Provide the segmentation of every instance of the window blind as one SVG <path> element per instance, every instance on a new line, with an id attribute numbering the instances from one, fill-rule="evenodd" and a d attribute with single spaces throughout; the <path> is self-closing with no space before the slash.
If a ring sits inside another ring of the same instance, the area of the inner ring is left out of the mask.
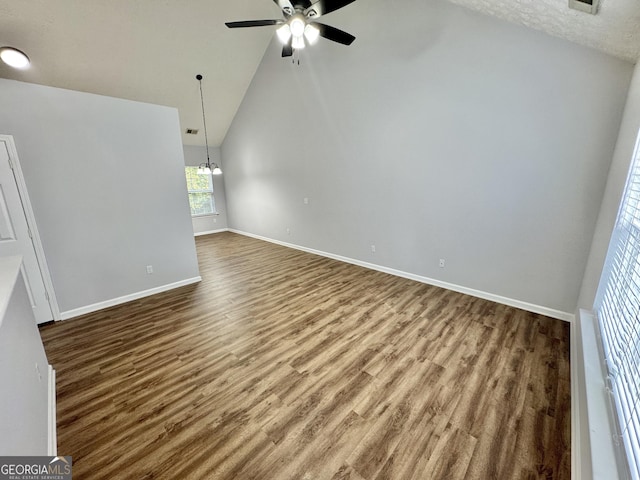
<path id="1" fill-rule="evenodd" d="M 633 480 L 640 480 L 640 163 L 637 145 L 629 173 L 610 245 L 605 267 L 594 307 L 599 325 L 612 396 L 614 401 L 618 432 L 624 445 L 630 475 Z"/>

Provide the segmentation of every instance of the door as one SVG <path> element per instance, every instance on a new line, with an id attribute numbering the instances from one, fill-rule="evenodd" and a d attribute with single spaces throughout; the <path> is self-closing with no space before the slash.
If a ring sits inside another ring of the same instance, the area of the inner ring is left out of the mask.
<path id="1" fill-rule="evenodd" d="M 21 255 L 23 259 L 22 271 L 32 307 L 37 323 L 47 322 L 53 319 L 52 309 L 37 254 L 32 231 L 29 226 L 23 200 L 26 195 L 26 188 L 21 192 L 18 187 L 18 175 L 21 179 L 21 172 L 17 174 L 14 169 L 19 169 L 19 164 L 16 157 L 9 152 L 15 151 L 7 136 L 0 137 L 0 256 L 8 256 Z"/>

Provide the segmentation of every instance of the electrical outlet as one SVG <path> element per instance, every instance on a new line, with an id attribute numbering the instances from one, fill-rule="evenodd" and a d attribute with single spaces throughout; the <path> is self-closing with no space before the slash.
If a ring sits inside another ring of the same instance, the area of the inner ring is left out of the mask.
<path id="1" fill-rule="evenodd" d="M 440 259 L 439 262 L 439 266 L 440 268 L 444 268 L 445 266 L 445 259 Z"/>
<path id="2" fill-rule="evenodd" d="M 38 363 L 35 363 L 35 370 L 38 377 L 39 382 L 42 382 L 42 376 L 39 367 Z"/>
<path id="3" fill-rule="evenodd" d="M 213 219 L 213 223 L 217 223 L 217 218 L 214 217 Z"/>
<path id="4" fill-rule="evenodd" d="M 309 199 L 308 197 L 304 197 L 303 201 L 305 205 L 308 205 L 309 203 Z"/>
<path id="5" fill-rule="evenodd" d="M 290 235 L 291 233 L 290 227 L 289 229 L 287 226 L 286 231 L 287 235 Z"/>
<path id="6" fill-rule="evenodd" d="M 153 266 L 151 265 L 147 265 L 146 268 L 147 274 L 153 274 Z"/>
<path id="7" fill-rule="evenodd" d="M 376 252 L 376 246 L 372 244 L 371 247 L 371 252 L 374 253 Z"/>

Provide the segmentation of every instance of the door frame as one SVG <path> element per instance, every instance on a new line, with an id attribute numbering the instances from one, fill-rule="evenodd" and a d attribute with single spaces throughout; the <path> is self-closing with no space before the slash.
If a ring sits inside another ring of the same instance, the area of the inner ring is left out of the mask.
<path id="1" fill-rule="evenodd" d="M 32 242 L 41 275 L 54 321 L 62 320 L 47 262 L 27 189 L 14 140 L 12 135 L 0 134 L 0 141 L 6 144 L 16 183 L 26 220 L 31 233 Z"/>

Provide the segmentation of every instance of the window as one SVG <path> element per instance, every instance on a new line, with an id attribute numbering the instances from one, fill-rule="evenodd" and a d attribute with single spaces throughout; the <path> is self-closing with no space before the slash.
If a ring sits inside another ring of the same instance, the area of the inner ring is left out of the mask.
<path id="1" fill-rule="evenodd" d="M 191 211 L 191 216 L 209 215 L 216 214 L 215 203 L 213 193 L 213 184 L 211 175 L 203 175 L 197 173 L 197 167 L 185 167 L 185 171 Z"/>
<path id="2" fill-rule="evenodd" d="M 618 431 L 625 450 L 631 476 L 635 480 L 640 480 L 640 153 L 637 145 L 628 177 L 610 245 L 606 263 L 596 301 L 595 308 L 601 333 L 611 392 L 614 400 Z"/>

